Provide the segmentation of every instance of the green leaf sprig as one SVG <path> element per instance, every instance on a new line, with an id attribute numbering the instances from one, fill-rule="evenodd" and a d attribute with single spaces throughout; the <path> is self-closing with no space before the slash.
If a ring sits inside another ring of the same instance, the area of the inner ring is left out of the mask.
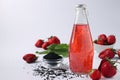
<path id="1" fill-rule="evenodd" d="M 62 55 L 64 57 L 68 57 L 68 44 L 53 44 L 47 47 L 47 50 L 46 50 L 39 52 L 41 51 L 36 51 L 37 54 L 46 54 L 50 52 L 54 52 L 58 54 L 58 55 Z"/>

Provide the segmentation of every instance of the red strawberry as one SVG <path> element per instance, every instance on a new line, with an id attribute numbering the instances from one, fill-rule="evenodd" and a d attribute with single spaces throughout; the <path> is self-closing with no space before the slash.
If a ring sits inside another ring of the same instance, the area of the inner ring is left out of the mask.
<path id="1" fill-rule="evenodd" d="M 24 60 L 28 63 L 32 63 L 36 61 L 37 57 L 35 54 L 29 53 L 23 56 L 23 60 Z"/>
<path id="2" fill-rule="evenodd" d="M 102 45 L 104 45 L 104 41 L 100 40 L 96 40 L 98 41 L 95 43 Z"/>
<path id="3" fill-rule="evenodd" d="M 114 35 L 109 35 L 107 39 L 109 45 L 112 44 L 114 44 L 116 41 L 116 39 Z"/>
<path id="4" fill-rule="evenodd" d="M 42 46 L 42 48 L 46 50 L 49 45 L 50 45 L 49 42 L 44 42 Z"/>
<path id="5" fill-rule="evenodd" d="M 101 78 L 101 74 L 99 70 L 95 69 L 93 69 L 90 73 L 89 75 L 92 80 L 99 80 Z"/>
<path id="6" fill-rule="evenodd" d="M 98 40 L 106 42 L 104 41 L 107 41 L 107 36 L 105 34 L 101 34 L 98 36 Z"/>
<path id="7" fill-rule="evenodd" d="M 98 68 L 99 71 L 101 71 L 101 66 L 104 62 L 108 61 L 106 58 L 104 59 L 102 59 Z"/>
<path id="8" fill-rule="evenodd" d="M 115 53 L 113 49 L 109 48 L 106 49 L 101 52 L 100 51 L 99 58 L 103 59 L 107 58 L 112 59 L 115 55 Z"/>
<path id="9" fill-rule="evenodd" d="M 119 49 L 117 53 L 119 58 L 120 58 L 120 51 Z"/>
<path id="10" fill-rule="evenodd" d="M 117 73 L 116 68 L 114 65 L 116 63 L 111 62 L 113 61 L 109 62 L 111 61 L 108 61 L 104 62 L 101 66 L 101 72 L 103 76 L 108 78 L 112 77 Z"/>
<path id="11" fill-rule="evenodd" d="M 36 47 L 41 48 L 43 43 L 44 43 L 43 40 L 39 39 L 35 44 Z"/>
<path id="12" fill-rule="evenodd" d="M 60 42 L 59 38 L 55 36 L 52 36 L 49 38 L 48 39 L 49 44 L 60 44 Z"/>

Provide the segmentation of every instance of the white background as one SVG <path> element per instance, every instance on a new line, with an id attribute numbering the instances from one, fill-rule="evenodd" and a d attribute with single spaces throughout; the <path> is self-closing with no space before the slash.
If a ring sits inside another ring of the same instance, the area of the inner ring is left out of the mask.
<path id="1" fill-rule="evenodd" d="M 89 22 L 93 39 L 93 40 L 96 39 L 99 34 L 103 33 L 108 34 L 106 35 L 112 34 L 116 35 L 117 41 L 115 48 L 120 48 L 120 20 L 120 1 L 118 0 L 0 0 L 0 64 L 0 80 L 18 80 L 17 76 L 18 77 L 21 77 L 21 80 L 28 80 L 22 75 L 17 75 L 17 73 L 21 73 L 22 72 L 18 70 L 21 69 L 22 63 L 24 64 L 24 61 L 22 60 L 22 56 L 27 53 L 33 53 L 37 50 L 39 50 L 34 47 L 34 44 L 38 38 L 46 39 L 52 35 L 56 35 L 60 38 L 62 43 L 69 43 L 69 41 L 72 29 L 74 23 L 75 11 L 75 5 L 83 3 L 87 5 L 88 14 Z M 20 67 L 16 68 L 16 65 Z"/>

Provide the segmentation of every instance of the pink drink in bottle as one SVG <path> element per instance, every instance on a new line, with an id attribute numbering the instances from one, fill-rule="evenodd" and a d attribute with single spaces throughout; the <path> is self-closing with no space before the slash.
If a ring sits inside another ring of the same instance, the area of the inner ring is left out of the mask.
<path id="1" fill-rule="evenodd" d="M 85 11 L 86 9 L 84 5 L 82 3 L 81 5 L 77 5 L 76 10 L 77 10 L 76 14 L 75 23 L 73 27 L 72 33 L 69 46 L 69 60 L 71 72 L 72 71 L 76 73 L 82 74 L 86 74 L 92 69 L 93 59 L 94 52 L 94 48 L 92 40 L 91 33 L 89 28 L 88 19 L 87 21 L 86 11 Z"/>

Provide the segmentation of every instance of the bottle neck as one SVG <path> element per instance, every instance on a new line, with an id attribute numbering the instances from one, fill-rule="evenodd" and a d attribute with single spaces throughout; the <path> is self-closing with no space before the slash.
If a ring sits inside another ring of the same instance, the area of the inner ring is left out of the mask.
<path id="1" fill-rule="evenodd" d="M 75 24 L 88 24 L 87 16 L 86 13 L 86 9 L 81 7 L 82 8 L 76 8 L 76 15 L 75 20 Z"/>

